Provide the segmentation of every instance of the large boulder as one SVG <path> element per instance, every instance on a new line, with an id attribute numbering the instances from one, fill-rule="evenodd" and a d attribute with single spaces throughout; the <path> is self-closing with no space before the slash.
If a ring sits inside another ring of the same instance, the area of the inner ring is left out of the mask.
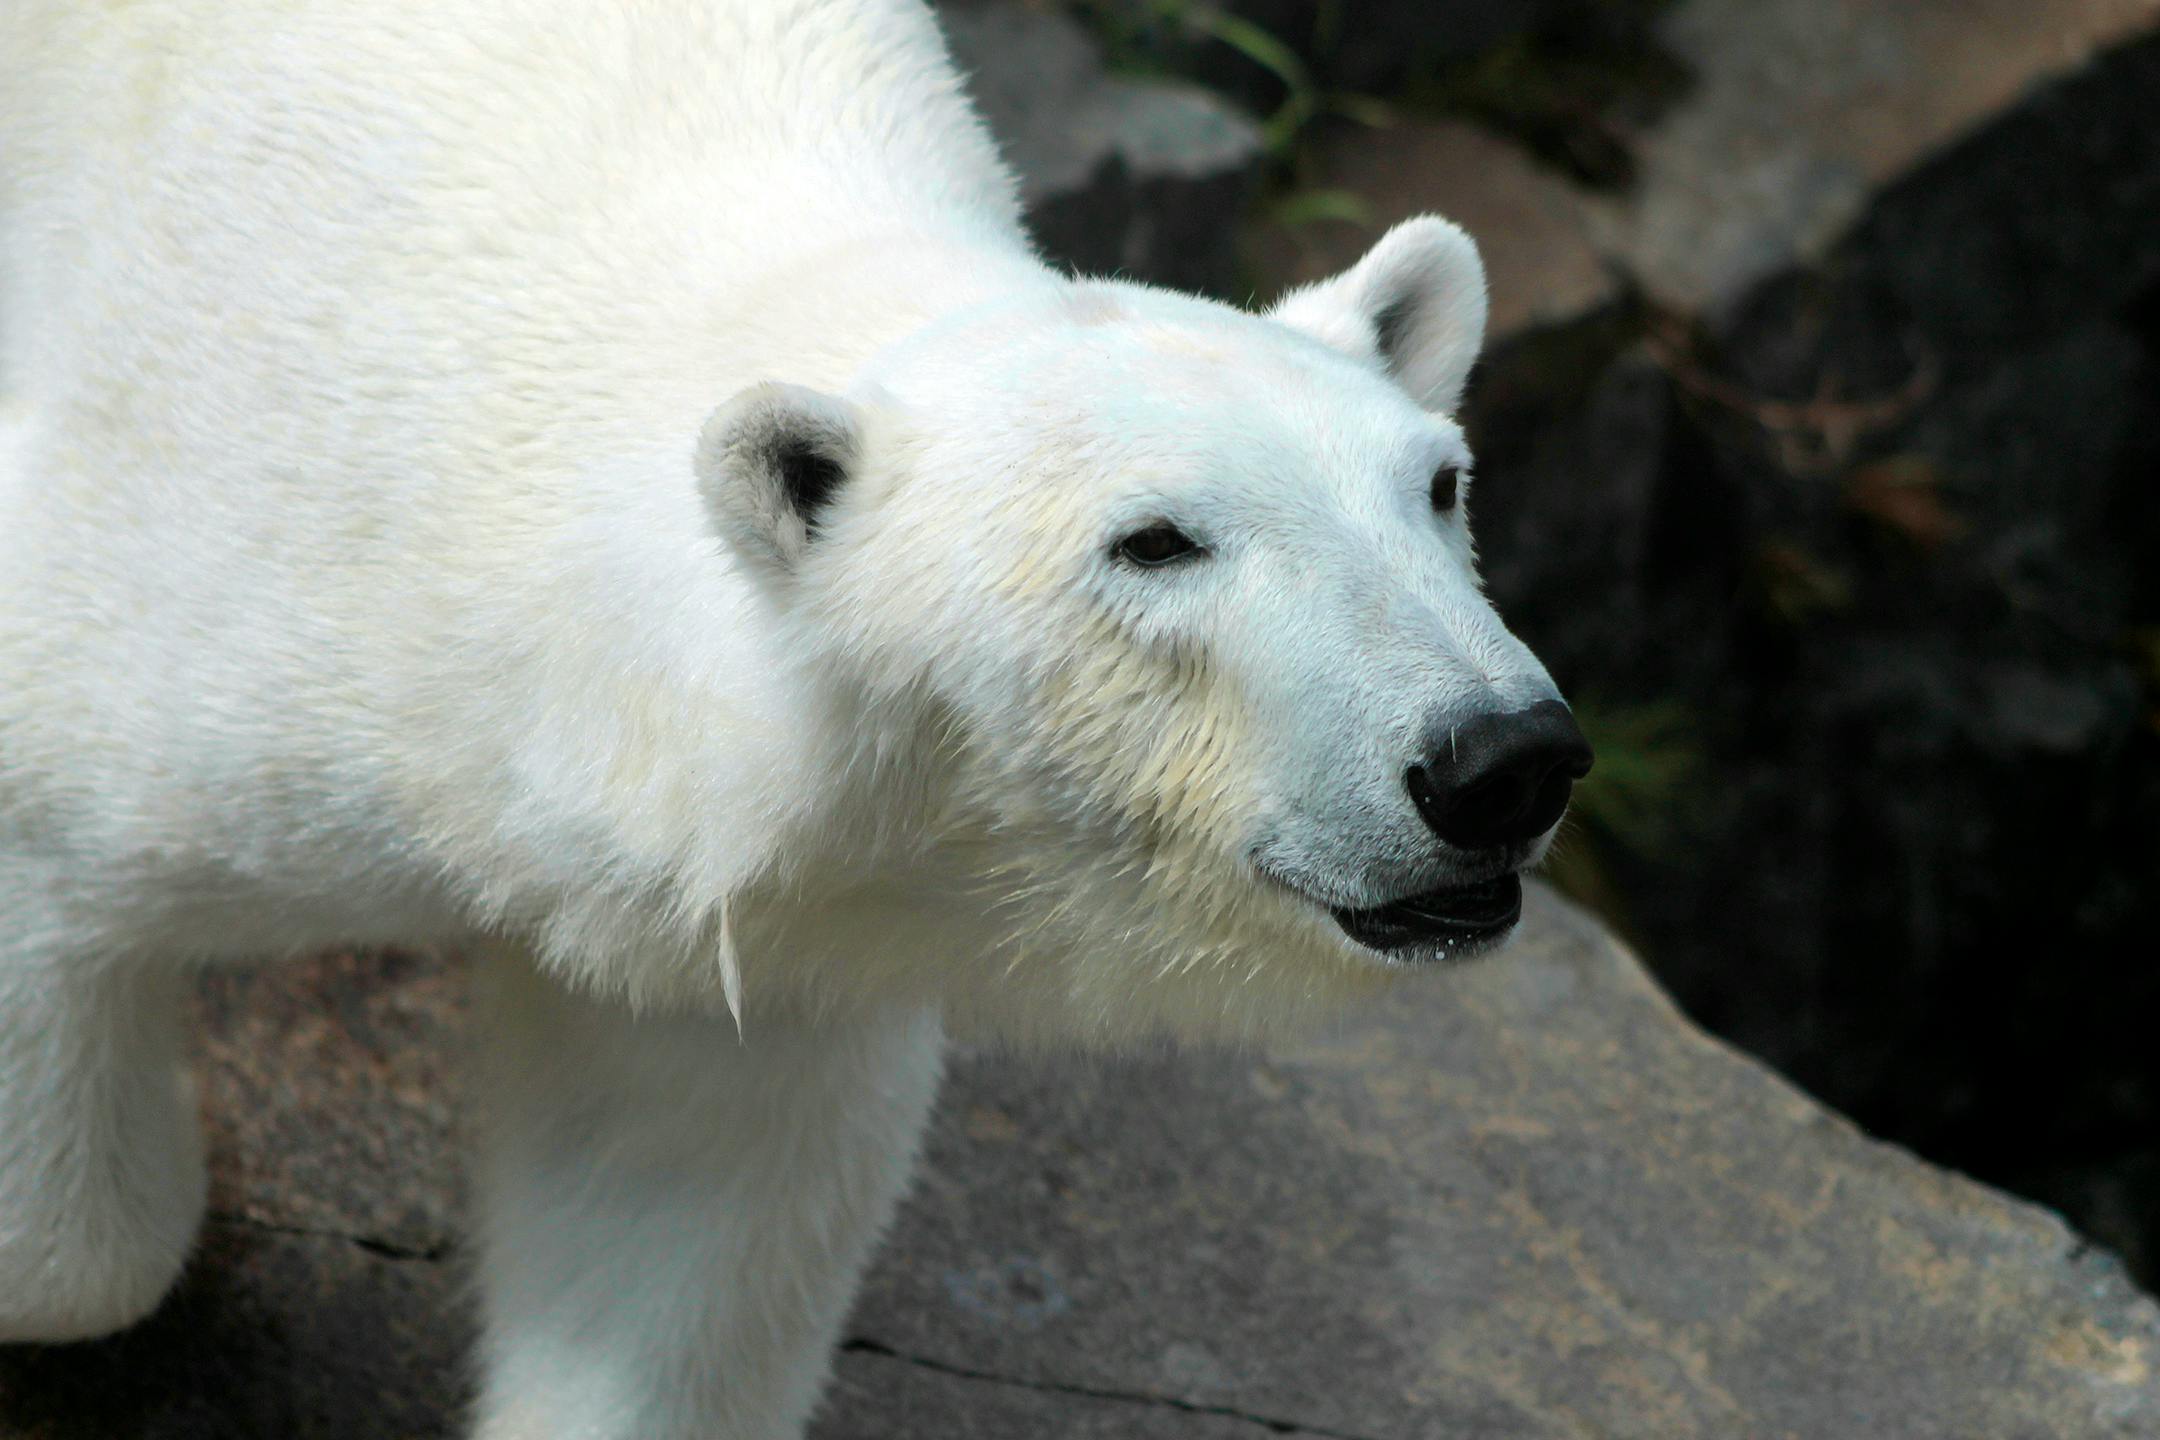
<path id="1" fill-rule="evenodd" d="M 1215 1052 L 1127 1061 L 960 1059 L 942 1103 L 921 1180 L 870 1275 L 815 1439 L 1314 1436 L 1467 1440 L 1734 1440 L 2128 1440 L 2160 1433 L 2160 1310 L 2053 1217 L 1882 1146 L 1690 1026 L 1595 921 L 1535 891 L 1521 941 L 1505 958 L 1410 980 L 1385 1004 L 1311 1043 L 1268 1056 Z M 212 1228 L 178 1295 L 136 1332 L 96 1344 L 0 1352 L 0 1440 L 414 1440 L 456 1434 L 468 1327 L 457 1240 L 453 1105 L 462 991 L 454 968 L 395 956 L 340 959 L 206 982 L 207 1076 L 217 1177 Z"/>
<path id="2" fill-rule="evenodd" d="M 2160 24 L 2160 0 L 1881 0 L 1827 5 L 1818 0 L 1757 0 L 1745 6 L 1689 0 L 1664 17 L 1659 34 L 1696 77 L 1687 97 L 1635 140 L 1637 182 L 1627 194 L 1590 200 L 1599 245 L 1651 296 L 1674 309 L 1715 317 L 1756 283 L 1799 262 L 1821 260 L 1888 186 L 1947 146 L 1994 122 L 2038 87 L 2074 74 L 2104 50 Z"/>
<path id="3" fill-rule="evenodd" d="M 1634 139 L 1637 182 L 1623 193 L 1592 193 L 1459 119 L 1332 134 L 1319 143 L 1312 180 L 1366 195 L 1377 224 L 1428 208 L 1461 216 L 1491 254 L 1497 345 L 1472 387 L 1468 422 L 1481 464 L 1473 502 L 1493 595 L 1578 701 L 1607 758 L 1586 788 L 1567 878 L 1622 919 L 1691 1013 L 1878 1132 L 2067 1208 L 2149 1279 L 2160 1278 L 2160 1066 L 2151 882 L 2160 865 L 2160 498 L 2160 432 L 2150 422 L 2160 379 L 2160 147 L 2160 0 L 1727 5 L 1687 0 L 1663 17 L 1659 37 L 1695 74 L 1689 95 Z M 1339 267 L 1371 241 L 1369 229 L 1326 223 L 1262 230 L 1252 256 L 1283 285 Z"/>
<path id="4" fill-rule="evenodd" d="M 1183 288 L 1227 295 L 1236 285 L 1235 217 L 1244 211 L 1258 179 L 1263 147 L 1258 125 L 1232 104 L 1196 84 L 1107 73 L 1098 43 L 1072 19 L 1056 12 L 998 4 L 952 4 L 943 11 L 944 25 L 972 92 L 1021 182 L 1031 230 L 1046 257 L 1083 273 L 1112 273 Z"/>
<path id="5" fill-rule="evenodd" d="M 1700 0 L 1666 6 L 1609 0 L 1612 9 L 1638 14 L 1664 9 L 1654 36 L 1692 76 L 1685 94 L 1652 122 L 1627 129 L 1631 184 L 1612 194 L 1587 189 L 1474 119 L 1404 112 L 1387 128 L 1340 124 L 1317 133 L 1300 175 L 1306 185 L 1359 196 L 1371 220 L 1259 226 L 1252 256 L 1258 277 L 1274 288 L 1331 273 L 1357 257 L 1382 225 L 1430 209 L 1458 217 L 1484 244 L 1494 268 L 1494 330 L 1500 339 L 1580 319 L 1632 292 L 1677 313 L 1721 320 L 1763 280 L 1826 256 L 1885 190 L 1950 145 L 1988 127 L 2025 96 L 2077 74 L 2100 53 L 2160 26 L 2160 0 L 1899 0 L 1824 6 L 1819 0 L 1768 0 L 1744 6 Z M 1529 2 L 1491 7 L 1516 27 L 1565 23 L 1599 28 L 1569 9 L 1597 9 L 1601 0 L 1548 0 L 1549 15 Z M 1361 10 L 1340 43 L 1364 45 L 1403 22 Z M 1521 84 L 1555 83 L 1528 61 Z"/>
<path id="6" fill-rule="evenodd" d="M 1500 606 L 1578 696 L 1612 705 L 1678 704 L 1702 768 L 1682 843 L 1664 855 L 1614 847 L 1610 881 L 1658 968 L 1694 1014 L 1865 1123 L 1945 1159 L 2063 1203 L 2142 1267 L 2160 1266 L 2160 1049 L 2151 1042 L 2160 975 L 2152 966 L 2151 878 L 2160 866 L 2160 597 L 2150 559 L 2160 528 L 2160 433 L 2150 423 L 2160 370 L 2160 141 L 2149 115 L 2160 84 L 2160 33 L 2078 67 L 1869 195 L 1858 219 L 1825 249 L 1690 312 L 1653 301 L 1503 349 L 1477 394 L 1481 533 Z"/>

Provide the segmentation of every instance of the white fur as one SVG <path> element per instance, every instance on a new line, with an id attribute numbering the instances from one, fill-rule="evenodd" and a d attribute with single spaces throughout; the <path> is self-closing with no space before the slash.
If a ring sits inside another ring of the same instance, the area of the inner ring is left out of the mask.
<path id="1" fill-rule="evenodd" d="M 1273 321 L 1140 287 L 1067 281 L 1036 262 L 1019 233 L 1014 189 L 960 92 L 929 13 L 911 0 L 436 0 L 148 0 L 125 8 L 20 0 L 0 31 L 0 1339 L 66 1338 L 121 1326 L 153 1306 L 179 1265 L 203 1203 L 199 1146 L 179 1070 L 175 990 L 186 965 L 360 943 L 447 944 L 489 953 L 482 1226 L 488 1440 L 791 1436 L 800 1430 L 854 1275 L 904 1178 L 936 1071 L 938 1018 L 1026 1041 L 1265 1033 L 1384 984 L 1391 970 L 1328 922 L 1325 904 L 1373 904 L 1457 873 L 1401 792 L 1403 761 L 1461 714 L 1548 697 L 1551 683 L 1479 596 L 1465 520 L 1425 504 L 1431 468 L 1468 460 L 1449 410 L 1482 338 L 1482 276 L 1469 241 L 1440 222 L 1412 222 L 1343 280 L 1294 298 Z M 759 492 L 757 417 L 813 416 L 848 478 L 813 526 Z M 1111 556 L 1120 528 L 1168 515 L 1206 534 L 1205 564 L 1141 575 Z"/>
<path id="2" fill-rule="evenodd" d="M 634 1018 L 617 1005 L 569 995 L 510 953 L 483 970 L 482 1004 L 497 1036 L 483 1075 L 494 1126 L 481 1161 L 480 1196 L 488 1217 L 481 1263 L 488 1336 L 479 1433 L 484 1440 L 670 1436 L 785 1437 L 797 1434 L 815 1399 L 860 1266 L 905 1180 L 939 1072 L 939 1026 L 928 1012 L 900 1010 L 860 1025 L 762 1028 L 741 1044 L 728 1024 L 696 1016 Z"/>
<path id="3" fill-rule="evenodd" d="M 1372 355 L 1395 375 L 1407 393 L 1428 409 L 1450 414 L 1457 408 L 1469 374 L 1483 344 L 1489 305 L 1483 265 L 1472 239 L 1456 225 L 1428 215 L 1399 224 L 1351 270 L 1292 292 L 1273 308 L 1275 318 L 1306 329 L 1347 352 Z"/>

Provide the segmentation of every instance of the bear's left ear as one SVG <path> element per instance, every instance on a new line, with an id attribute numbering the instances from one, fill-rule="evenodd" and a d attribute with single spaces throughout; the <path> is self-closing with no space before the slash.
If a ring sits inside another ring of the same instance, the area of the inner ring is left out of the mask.
<path id="1" fill-rule="evenodd" d="M 1425 410 L 1451 414 L 1459 403 L 1469 372 L 1483 344 L 1487 315 L 1486 275 L 1474 241 L 1456 225 L 1432 215 L 1397 223 L 1352 269 L 1292 292 L 1274 306 L 1269 315 L 1359 359 L 1377 360 Z"/>
<path id="2" fill-rule="evenodd" d="M 785 572 L 793 569 L 814 542 L 820 525 L 861 463 L 863 418 L 858 408 L 846 399 L 793 385 L 764 383 L 742 391 L 716 409 L 701 431 L 694 462 L 698 488 L 716 528 L 744 559 Z"/>

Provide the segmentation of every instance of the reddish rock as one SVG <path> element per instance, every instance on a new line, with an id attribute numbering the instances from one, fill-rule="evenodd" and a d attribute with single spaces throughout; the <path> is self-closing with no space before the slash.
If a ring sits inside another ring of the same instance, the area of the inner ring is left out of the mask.
<path id="1" fill-rule="evenodd" d="M 452 1246 L 458 1229 L 457 1096 L 465 1006 L 463 975 L 434 958 L 396 953 L 328 957 L 290 968 L 215 971 L 199 986 L 205 1108 L 213 1160 L 212 1213 L 276 1229 L 354 1236 L 389 1254 L 437 1256 Z"/>

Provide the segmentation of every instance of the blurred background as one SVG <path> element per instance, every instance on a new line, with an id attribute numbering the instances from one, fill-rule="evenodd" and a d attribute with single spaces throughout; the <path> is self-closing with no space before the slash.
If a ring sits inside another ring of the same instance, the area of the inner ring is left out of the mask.
<path id="1" fill-rule="evenodd" d="M 1462 222 L 1482 244 L 1493 280 L 1494 338 L 1464 418 L 1480 458 L 1473 507 L 1493 593 L 1571 696 L 1601 755 L 1551 872 L 1626 934 L 1693 1017 L 1886 1138 L 2061 1210 L 2150 1284 L 2160 1281 L 2160 902 L 2160 74 L 2160 4 L 2142 0 L 951 0 L 943 9 L 986 109 L 1025 179 L 1044 248 L 1069 264 L 1259 301 L 1351 262 L 1389 221 L 1434 209 Z"/>

